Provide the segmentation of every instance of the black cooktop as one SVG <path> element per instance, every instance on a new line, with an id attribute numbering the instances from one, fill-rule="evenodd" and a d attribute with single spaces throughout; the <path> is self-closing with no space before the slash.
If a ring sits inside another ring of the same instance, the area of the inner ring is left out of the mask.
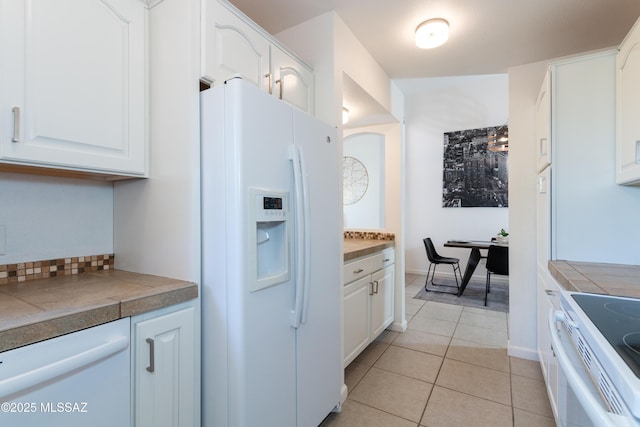
<path id="1" fill-rule="evenodd" d="M 640 378 L 640 299 L 631 299 L 589 294 L 572 294 L 571 296 L 621 357 L 638 378 Z"/>

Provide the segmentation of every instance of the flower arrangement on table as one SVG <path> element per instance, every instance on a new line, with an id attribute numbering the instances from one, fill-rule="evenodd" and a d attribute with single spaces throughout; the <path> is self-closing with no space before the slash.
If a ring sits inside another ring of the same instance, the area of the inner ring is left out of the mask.
<path id="1" fill-rule="evenodd" d="M 502 228 L 496 237 L 496 241 L 501 244 L 508 244 L 508 239 L 509 233 L 504 230 L 506 229 Z"/>

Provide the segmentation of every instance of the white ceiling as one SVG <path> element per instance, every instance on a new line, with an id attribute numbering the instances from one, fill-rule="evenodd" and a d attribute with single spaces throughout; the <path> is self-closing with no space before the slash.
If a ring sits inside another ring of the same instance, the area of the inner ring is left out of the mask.
<path id="1" fill-rule="evenodd" d="M 640 0 L 228 0 L 270 33 L 275 34 L 333 9 L 392 79 L 400 79 L 504 73 L 510 67 L 618 45 L 640 15 Z M 345 81 L 344 102 L 357 106 L 348 127 L 388 122 L 392 117 L 353 81 Z M 450 40 L 441 47 L 424 51 L 414 46 L 414 32 L 419 23 L 435 17 L 445 18 L 450 24 Z"/>
<path id="2" fill-rule="evenodd" d="M 640 0 L 229 0 L 272 35 L 333 9 L 392 79 L 484 74 L 505 73 L 509 67 L 618 45 L 640 14 Z M 445 18 L 450 24 L 450 40 L 443 46 L 429 50 L 418 49 L 413 42 L 414 30 L 420 22 L 435 17 Z"/>

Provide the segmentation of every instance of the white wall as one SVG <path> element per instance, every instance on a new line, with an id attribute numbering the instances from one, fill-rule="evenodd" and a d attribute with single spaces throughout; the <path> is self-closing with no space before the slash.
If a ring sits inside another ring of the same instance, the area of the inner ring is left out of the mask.
<path id="1" fill-rule="evenodd" d="M 394 303 L 394 321 L 390 329 L 397 331 L 405 331 L 407 327 L 405 304 L 405 192 L 405 173 L 405 148 L 404 127 L 400 124 L 390 124 L 369 127 L 370 131 L 385 134 L 385 215 L 386 223 L 385 229 L 394 233 L 396 250 L 395 257 L 395 277 L 396 289 Z M 400 113 L 404 112 L 399 108 Z"/>
<path id="2" fill-rule="evenodd" d="M 384 107 L 398 119 L 399 123 L 348 130 L 351 132 L 379 132 L 385 134 L 386 148 L 385 162 L 386 188 L 385 231 L 393 232 L 395 236 L 396 258 L 396 274 L 395 317 L 392 329 L 400 331 L 406 329 L 404 298 L 404 211 L 404 136 L 403 120 L 404 110 L 403 93 L 391 81 L 376 61 L 357 39 L 335 12 L 329 12 L 275 35 L 279 40 L 314 68 L 315 80 L 315 115 L 337 126 L 339 135 L 343 131 L 341 121 L 343 85 L 343 78 L 346 73 L 377 102 Z"/>
<path id="3" fill-rule="evenodd" d="M 360 161 L 366 170 L 368 179 L 368 186 L 362 198 L 354 203 L 343 206 L 344 224 L 344 229 L 383 229 L 385 225 L 385 190 L 384 186 L 385 174 L 384 164 L 385 156 L 385 137 L 381 134 L 366 132 L 361 132 L 345 136 L 343 155 L 352 157 Z"/>
<path id="4" fill-rule="evenodd" d="M 0 225 L 6 225 L 6 255 L 0 255 L 0 264 L 7 264 L 70 257 L 113 253 L 113 184 L 86 180 L 46 177 L 18 174 L 0 173 Z"/>
<path id="5" fill-rule="evenodd" d="M 341 126 L 342 102 L 342 74 L 338 69 L 334 55 L 335 35 L 334 29 L 336 16 L 334 12 L 328 12 L 275 35 L 282 43 L 298 55 L 313 68 L 315 89 L 314 98 L 315 105 L 314 112 L 316 117 L 332 125 Z"/>
<path id="6" fill-rule="evenodd" d="M 443 136 L 445 132 L 494 126 L 504 124 L 508 118 L 508 75 L 485 75 L 477 76 L 401 80 L 394 81 L 405 95 L 406 148 L 406 271 L 413 273 L 426 273 L 428 265 L 422 238 L 431 237 L 439 253 L 460 258 L 462 267 L 466 264 L 470 250 L 442 247 L 447 240 L 458 239 L 489 240 L 502 228 L 509 229 L 508 208 L 442 208 L 443 162 Z M 475 273 L 484 280 L 485 271 L 480 265 Z"/>
<path id="7" fill-rule="evenodd" d="M 389 78 L 380 66 L 341 19 L 336 15 L 335 23 L 336 39 L 335 52 L 338 63 L 342 72 L 348 75 L 376 101 L 387 110 L 391 113 L 392 109 L 391 103 L 392 99 L 391 83 Z"/>
<path id="8" fill-rule="evenodd" d="M 539 90 L 542 84 L 547 66 L 547 61 L 509 68 L 509 113 L 510 159 L 509 190 L 510 206 L 509 210 L 510 240 L 510 277 L 509 355 L 537 360 L 536 319 L 536 232 L 537 158 L 535 135 L 535 105 Z"/>
<path id="9" fill-rule="evenodd" d="M 556 136 L 570 143 L 574 152 L 561 150 L 558 161 L 563 161 L 562 182 L 574 188 L 561 194 L 564 212 L 557 231 L 561 233 L 559 258 L 595 262 L 638 263 L 638 255 L 622 236 L 637 234 L 637 227 L 633 228 L 633 215 L 637 213 L 640 200 L 638 188 L 617 186 L 614 179 L 615 143 L 611 127 L 596 136 L 590 134 L 603 123 L 593 123 L 583 126 L 581 117 L 594 113 L 610 124 L 614 108 L 612 85 L 603 93 L 592 93 L 572 87 L 578 80 L 598 77 L 585 75 L 580 70 L 564 81 L 563 93 L 575 98 L 575 103 L 563 111 L 564 118 Z M 547 67 L 554 60 L 550 60 L 509 68 L 510 193 L 510 283 L 510 287 L 509 354 L 515 356 L 536 359 L 535 299 L 536 295 L 536 179 L 535 104 Z M 592 95 L 607 100 L 596 108 L 603 108 L 602 113 L 589 109 L 586 113 L 579 109 L 587 107 Z M 596 244 L 590 244 L 594 235 L 602 231 L 602 225 L 614 231 L 613 236 L 601 236 Z M 574 151 L 585 142 L 591 147 L 587 150 Z M 592 129 L 588 134 L 582 134 L 584 129 Z M 587 239 L 575 246 L 575 241 Z M 588 168 L 581 167 L 589 162 Z M 579 96 L 586 97 L 580 102 Z"/>
<path id="10" fill-rule="evenodd" d="M 640 236 L 637 220 L 640 209 L 640 188 L 617 185 L 615 181 L 616 163 L 615 130 L 616 87 L 615 50 L 610 50 L 563 62 L 555 66 L 552 81 L 557 92 L 552 92 L 552 112 L 557 121 L 552 124 L 553 165 L 552 175 L 553 191 L 553 259 L 579 261 L 630 264 L 640 264 L 640 252 L 637 247 Z"/>
<path id="11" fill-rule="evenodd" d="M 119 182 L 115 184 L 115 230 L 116 268 L 200 283 L 200 157 L 199 66 L 200 44 L 199 31 L 200 1 L 166 0 L 155 4 L 150 11 L 150 145 L 150 177 L 145 180 Z"/>
<path id="12" fill-rule="evenodd" d="M 397 123 L 371 126 L 346 130 L 344 135 L 351 135 L 357 133 L 369 133 L 383 135 L 385 146 L 384 173 L 385 177 L 384 188 L 385 198 L 384 215 L 386 219 L 383 231 L 393 233 L 395 237 L 395 280 L 396 286 L 394 298 L 394 322 L 389 328 L 396 331 L 405 331 L 407 326 L 405 312 L 405 254 L 404 250 L 405 244 L 405 224 L 404 220 L 405 214 L 404 166 L 405 158 L 403 126 Z"/>
<path id="13" fill-rule="evenodd" d="M 335 12 L 331 11 L 283 31 L 274 36 L 314 68 L 315 84 L 315 115 L 331 124 L 341 127 L 343 81 L 343 74 L 347 74 L 378 103 L 400 120 L 402 116 L 402 93 L 392 83 L 384 71 Z"/>

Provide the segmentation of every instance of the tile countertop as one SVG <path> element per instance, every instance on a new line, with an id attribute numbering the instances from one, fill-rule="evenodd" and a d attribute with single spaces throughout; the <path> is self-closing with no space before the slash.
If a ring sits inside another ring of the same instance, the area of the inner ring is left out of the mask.
<path id="1" fill-rule="evenodd" d="M 0 286 L 0 351 L 7 350 L 123 318 L 183 302 L 198 297 L 197 284 L 162 277 L 146 275 L 118 270 L 108 270 L 9 284 Z"/>
<path id="2" fill-rule="evenodd" d="M 548 266 L 551 274 L 566 290 L 573 291 L 605 294 L 629 297 L 640 298 L 640 265 L 633 265 L 594 263 L 558 260 L 549 262 Z"/>
<path id="3" fill-rule="evenodd" d="M 364 239 L 346 238 L 344 241 L 344 262 L 349 261 L 357 258 L 375 253 L 387 248 L 395 246 L 395 240 Z"/>

